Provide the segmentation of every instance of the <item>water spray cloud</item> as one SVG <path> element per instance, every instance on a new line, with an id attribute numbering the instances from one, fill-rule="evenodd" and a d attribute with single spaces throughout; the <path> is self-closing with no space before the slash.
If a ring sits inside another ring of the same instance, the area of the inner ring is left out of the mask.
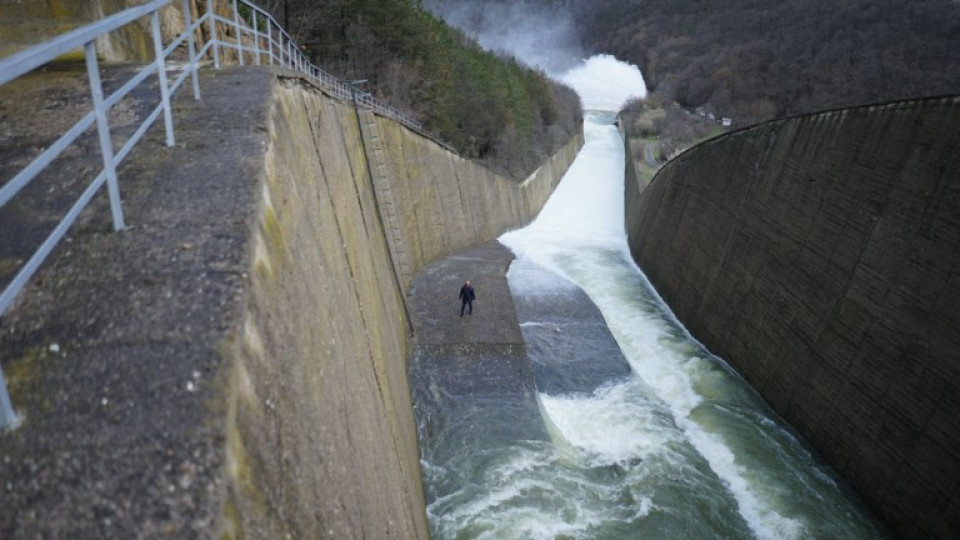
<path id="1" fill-rule="evenodd" d="M 550 77 L 555 77 L 571 68 L 584 56 L 577 42 L 575 26 L 570 12 L 531 2 L 482 2 L 427 0 L 424 5 L 448 23 L 462 30 L 475 39 L 485 48 L 500 53 L 506 53 L 531 66 L 544 70 Z"/>
<path id="2" fill-rule="evenodd" d="M 596 55 L 584 61 L 558 78 L 560 81 L 573 88 L 580 95 L 585 110 L 617 112 L 632 98 L 645 97 L 647 92 L 645 82 L 638 67 L 621 61 L 610 55 Z"/>

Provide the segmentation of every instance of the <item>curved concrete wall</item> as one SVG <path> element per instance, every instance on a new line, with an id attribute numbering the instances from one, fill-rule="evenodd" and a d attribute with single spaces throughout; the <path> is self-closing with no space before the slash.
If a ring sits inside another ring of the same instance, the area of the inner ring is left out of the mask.
<path id="1" fill-rule="evenodd" d="M 395 275 L 397 257 L 408 254 L 411 273 L 447 252 L 490 239 L 532 218 L 575 157 L 583 136 L 573 138 L 538 176 L 523 186 L 464 159 L 398 123 L 363 112 L 357 115 L 350 104 L 329 98 L 297 76 L 280 79 L 273 91 L 258 229 L 255 234 L 251 294 L 248 301 L 235 380 L 241 382 L 232 406 L 236 436 L 228 446 L 228 470 L 238 469 L 231 482 L 231 505 L 240 531 L 268 531 L 271 538 L 293 530 L 298 537 L 424 538 L 428 536 L 416 433 L 405 362 L 409 336 L 403 291 L 409 285 Z M 272 499 L 288 501 L 286 513 L 262 502 Z M 391 221 L 403 234 L 390 241 Z M 249 471 L 229 464 L 251 464 Z"/>
<path id="2" fill-rule="evenodd" d="M 667 164 L 641 194 L 634 178 L 627 186 L 627 223 L 632 254 L 682 322 L 711 349 L 725 358 L 856 487 L 871 506 L 901 535 L 908 537 L 956 538 L 960 533 L 960 320 L 960 98 L 950 97 L 834 111 L 771 122 L 702 143 Z"/>

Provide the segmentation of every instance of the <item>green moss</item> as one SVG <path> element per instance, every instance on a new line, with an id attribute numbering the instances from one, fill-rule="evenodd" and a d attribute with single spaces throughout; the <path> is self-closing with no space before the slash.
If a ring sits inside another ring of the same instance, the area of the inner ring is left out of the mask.
<path id="1" fill-rule="evenodd" d="M 225 503 L 223 509 L 223 527 L 220 536 L 221 540 L 232 540 L 237 537 L 237 532 L 240 528 L 241 523 L 239 518 L 239 514 L 232 499 L 228 499 Z"/>
<path id="2" fill-rule="evenodd" d="M 85 56 L 82 49 L 76 49 L 61 55 L 54 59 L 53 63 L 59 63 L 70 64 L 85 61 Z"/>
<path id="3" fill-rule="evenodd" d="M 266 261 L 262 259 L 255 261 L 255 272 L 258 277 L 263 280 L 268 280 L 272 274 L 268 265 Z"/>
<path id="4" fill-rule="evenodd" d="M 235 379 L 233 384 L 232 411 L 229 417 L 227 432 L 227 472 L 229 480 L 233 487 L 228 502 L 224 507 L 225 526 L 223 533 L 232 538 L 243 537 L 241 514 L 253 514 L 247 518 L 255 520 L 270 513 L 266 497 L 260 488 L 256 479 L 255 463 L 248 453 L 244 439 L 243 426 L 253 429 L 263 425 L 264 419 L 257 414 L 257 405 L 249 399 L 244 399 L 241 379 L 238 372 L 234 372 Z"/>
<path id="5" fill-rule="evenodd" d="M 10 396 L 14 403 L 21 403 L 29 396 L 33 394 L 29 387 L 31 382 L 35 379 L 40 363 L 47 355 L 46 349 L 42 347 L 33 347 L 26 350 L 20 355 L 7 363 L 3 368 Z"/>
<path id="6" fill-rule="evenodd" d="M 275 211 L 272 206 L 267 206 L 265 210 L 261 224 L 263 232 L 273 250 L 283 258 L 286 252 L 284 239 L 281 227 Z"/>
<path id="7" fill-rule="evenodd" d="M 245 448 L 243 444 L 242 437 L 235 422 L 231 424 L 228 436 L 228 466 L 231 477 L 240 485 L 248 483 L 250 479 L 250 475 Z"/>
<path id="8" fill-rule="evenodd" d="M 23 264 L 23 259 L 16 257 L 4 256 L 0 256 L 0 275 L 13 275 Z"/>

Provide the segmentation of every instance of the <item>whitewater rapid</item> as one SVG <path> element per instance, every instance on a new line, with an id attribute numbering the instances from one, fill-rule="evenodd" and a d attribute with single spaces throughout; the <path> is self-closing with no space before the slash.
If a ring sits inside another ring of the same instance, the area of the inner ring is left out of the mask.
<path id="1" fill-rule="evenodd" d="M 433 534 L 437 538 L 702 538 L 706 537 L 805 538 L 884 538 L 885 531 L 867 515 L 850 491 L 722 360 L 712 355 L 682 328 L 631 259 L 624 230 L 624 150 L 615 115 L 629 98 L 646 94 L 640 70 L 606 55 L 586 60 L 561 78 L 581 95 L 585 110 L 585 146 L 535 221 L 523 229 L 506 233 L 499 240 L 517 255 L 508 273 L 511 292 L 519 302 L 585 293 L 599 309 L 631 372 L 588 392 L 540 392 L 537 397 L 548 436 L 498 444 L 468 443 L 443 465 L 424 461 L 425 481 L 430 492 L 443 493 L 427 506 Z M 520 321 L 525 337 L 548 328 L 558 336 L 554 347 L 549 340 L 529 349 L 541 363 L 556 359 L 573 360 L 571 369 L 590 370 L 588 351 L 558 337 L 577 330 L 545 311 L 535 320 Z M 465 429 L 476 432 L 485 415 L 474 414 Z"/>

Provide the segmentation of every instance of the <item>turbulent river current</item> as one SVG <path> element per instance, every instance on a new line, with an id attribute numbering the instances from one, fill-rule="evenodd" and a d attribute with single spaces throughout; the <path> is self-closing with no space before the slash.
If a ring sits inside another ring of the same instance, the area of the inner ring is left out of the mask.
<path id="1" fill-rule="evenodd" d="M 616 113 L 630 96 L 645 93 L 640 71 L 609 56 L 592 57 L 562 78 L 580 93 L 586 111 L 584 148 L 534 223 L 499 239 L 516 254 L 508 274 L 536 383 L 529 408 L 491 400 L 447 412 L 449 420 L 433 432 L 424 447 L 422 462 L 432 536 L 436 538 L 546 539 L 569 538 L 884 538 L 887 533 L 863 508 L 851 492 L 725 363 L 692 338 L 670 313 L 629 255 L 623 224 L 624 149 L 615 121 Z M 550 309 L 585 294 L 602 315 L 603 334 L 581 320 Z M 597 345 L 605 335 L 614 344 L 612 351 Z M 600 382 L 579 383 L 599 373 Z"/>

